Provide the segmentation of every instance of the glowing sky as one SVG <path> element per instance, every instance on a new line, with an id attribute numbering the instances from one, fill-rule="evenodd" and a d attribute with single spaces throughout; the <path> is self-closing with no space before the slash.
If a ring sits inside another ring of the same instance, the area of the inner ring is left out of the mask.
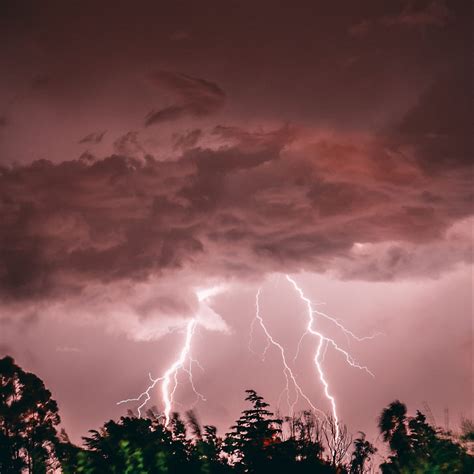
<path id="1" fill-rule="evenodd" d="M 377 413 L 396 397 L 415 409 L 427 401 L 441 421 L 447 406 L 455 423 L 461 414 L 472 415 L 472 179 L 470 34 L 471 2 L 416 1 L 412 2 L 233 2 L 22 2 L 6 0 L 0 8 L 0 355 L 12 354 L 19 364 L 42 377 L 58 401 L 64 425 L 74 438 L 127 410 L 115 402 L 143 392 L 150 372 L 157 378 L 177 358 L 189 318 L 199 317 L 192 350 L 205 371 L 195 367 L 194 383 L 207 400 L 196 405 L 202 421 L 226 428 L 239 414 L 245 388 L 255 388 L 275 406 L 284 384 L 279 354 L 270 348 L 263 363 L 260 356 L 266 344 L 261 332 L 255 334 L 252 353 L 247 348 L 257 289 L 262 287 L 261 310 L 271 331 L 293 356 L 305 325 L 304 306 L 283 276 L 291 273 L 311 299 L 357 334 L 384 333 L 374 340 L 350 343 L 350 351 L 375 374 L 375 378 L 348 367 L 329 350 L 323 363 L 343 419 L 353 428 L 373 432 Z M 314 343 L 305 339 L 293 370 L 316 405 L 328 411 L 312 362 Z M 193 391 L 184 383 L 176 395 L 185 410 L 194 401 Z M 202 302 L 196 292 L 219 284 L 220 293 Z"/>

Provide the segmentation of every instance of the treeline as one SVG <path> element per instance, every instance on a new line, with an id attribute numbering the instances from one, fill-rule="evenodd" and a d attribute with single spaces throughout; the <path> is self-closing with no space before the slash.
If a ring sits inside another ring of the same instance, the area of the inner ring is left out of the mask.
<path id="1" fill-rule="evenodd" d="M 430 426 L 421 412 L 409 418 L 405 405 L 397 400 L 381 411 L 378 428 L 390 454 L 385 460 L 362 432 L 353 440 L 343 425 L 337 425 L 329 418 L 321 419 L 311 412 L 303 412 L 297 416 L 280 418 L 270 411 L 267 403 L 254 390 L 246 390 L 248 406 L 228 432 L 221 438 L 214 426 L 206 425 L 202 427 L 192 411 L 186 413 L 184 419 L 175 413 L 166 427 L 162 417 L 151 411 L 141 419 L 133 415 L 105 423 L 99 430 L 91 430 L 80 447 L 70 442 L 64 430 L 56 432 L 60 421 L 57 404 L 40 379 L 35 375 L 22 370 L 11 357 L 0 358 L 0 474 L 32 473 L 37 474 L 56 473 L 151 474 L 158 473 L 215 474 L 238 473 L 311 473 L 334 474 L 375 472 L 412 474 L 461 473 L 474 473 L 474 458 L 461 444 L 474 441 L 474 428 L 471 422 L 464 422 L 464 433 L 459 443 L 448 433 Z"/>

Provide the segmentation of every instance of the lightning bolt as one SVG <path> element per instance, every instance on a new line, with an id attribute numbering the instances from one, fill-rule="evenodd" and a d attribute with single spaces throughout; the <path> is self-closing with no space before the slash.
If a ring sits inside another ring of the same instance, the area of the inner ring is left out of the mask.
<path id="1" fill-rule="evenodd" d="M 295 290 L 307 309 L 307 326 L 297 345 L 297 350 L 293 362 L 295 362 L 299 354 L 301 345 L 304 337 L 309 335 L 317 338 L 317 343 L 314 362 L 324 394 L 330 405 L 332 418 L 335 426 L 336 439 L 340 437 L 339 420 L 336 399 L 330 390 L 328 381 L 322 365 L 329 346 L 341 354 L 349 365 L 364 371 L 373 377 L 373 373 L 365 366 L 360 365 L 347 351 L 342 348 L 332 339 L 315 328 L 316 318 L 320 317 L 328 320 L 338 327 L 349 340 L 351 338 L 359 342 L 372 339 L 382 333 L 376 333 L 370 336 L 358 336 L 346 328 L 340 321 L 335 318 L 315 309 L 311 300 L 307 298 L 294 279 L 286 275 L 287 280 Z M 255 325 L 257 321 L 264 333 L 267 341 L 263 353 L 263 358 L 271 344 L 280 351 L 286 384 L 283 393 L 287 392 L 287 402 L 292 414 L 300 395 L 314 411 L 321 412 L 304 393 L 297 381 L 295 376 L 288 363 L 283 346 L 274 339 L 265 324 L 261 315 L 259 302 L 261 289 L 256 293 L 256 312 L 251 324 L 249 347 L 250 349 Z M 294 400 L 290 402 L 290 381 L 292 384 L 296 395 Z"/>
<path id="2" fill-rule="evenodd" d="M 314 309 L 311 300 L 306 297 L 303 291 L 298 285 L 295 280 L 286 274 L 286 279 L 290 282 L 307 308 L 308 321 L 305 334 L 310 334 L 317 337 L 318 341 L 314 361 L 325 395 L 329 402 L 331 407 L 332 417 L 334 421 L 336 439 L 338 439 L 340 434 L 339 425 L 339 419 L 336 401 L 335 397 L 331 394 L 328 382 L 322 366 L 321 355 L 324 356 L 328 346 L 331 345 L 335 350 L 343 355 L 347 363 L 351 366 L 365 371 L 373 377 L 375 375 L 365 366 L 359 365 L 349 353 L 337 345 L 335 341 L 315 329 L 315 315 L 325 318 L 331 321 L 343 331 L 345 335 L 353 338 L 358 341 L 361 341 L 374 338 L 376 334 L 365 337 L 359 337 L 344 327 L 340 322 L 324 313 Z M 326 342 L 326 347 L 323 351 Z"/>
<path id="3" fill-rule="evenodd" d="M 154 389 L 157 384 L 161 382 L 161 395 L 164 408 L 165 427 L 170 423 L 170 415 L 174 400 L 174 396 L 178 385 L 178 374 L 181 369 L 188 374 L 191 387 L 196 395 L 200 399 L 205 400 L 202 394 L 197 391 L 195 387 L 192 375 L 192 364 L 198 362 L 190 357 L 191 346 L 192 340 L 197 323 L 195 318 L 189 321 L 186 326 L 186 334 L 183 346 L 178 358 L 173 362 L 161 377 L 154 378 L 149 374 L 151 383 L 146 390 L 135 398 L 131 398 L 119 401 L 117 405 L 134 401 L 141 402 L 137 410 L 141 418 L 141 411 L 151 398 L 150 392 Z M 187 359 L 189 359 L 189 366 L 187 367 L 184 365 Z"/>
<path id="4" fill-rule="evenodd" d="M 267 342 L 264 351 L 264 357 L 271 344 L 272 345 L 277 348 L 280 353 L 284 369 L 283 371 L 286 383 L 284 391 L 282 393 L 286 392 L 287 396 L 287 401 L 290 412 L 290 414 L 293 414 L 294 408 L 298 401 L 300 396 L 303 398 L 314 411 L 321 411 L 315 407 L 307 395 L 303 391 L 297 382 L 296 378 L 287 361 L 283 346 L 274 339 L 267 328 L 260 314 L 260 297 L 261 289 L 258 289 L 256 296 L 255 306 L 256 308 L 255 317 L 252 322 L 251 331 L 251 336 L 253 333 L 253 327 L 257 321 L 258 322 L 266 337 Z M 290 399 L 290 380 L 292 384 L 295 392 L 295 397 L 292 403 Z"/>
<path id="5" fill-rule="evenodd" d="M 194 381 L 192 368 L 194 364 L 204 371 L 204 370 L 197 360 L 191 356 L 191 346 L 196 327 L 199 325 L 206 327 L 205 317 L 208 313 L 209 309 L 206 303 L 209 299 L 223 291 L 224 287 L 223 284 L 206 288 L 196 289 L 196 295 L 199 305 L 196 315 L 188 321 L 186 325 L 185 338 L 182 348 L 177 359 L 170 365 L 162 376 L 154 378 L 149 373 L 150 384 L 146 389 L 136 397 L 122 400 L 116 403 L 119 405 L 131 402 L 141 402 L 137 409 L 139 417 L 141 417 L 141 411 L 150 400 L 152 390 L 159 384 L 161 384 L 161 398 L 163 406 L 163 414 L 165 421 L 165 427 L 170 423 L 170 416 L 173 405 L 178 403 L 174 399 L 176 391 L 178 387 L 178 376 L 181 371 L 187 374 L 190 386 L 196 396 L 196 403 L 199 399 L 205 401 L 205 397 L 197 390 Z"/>

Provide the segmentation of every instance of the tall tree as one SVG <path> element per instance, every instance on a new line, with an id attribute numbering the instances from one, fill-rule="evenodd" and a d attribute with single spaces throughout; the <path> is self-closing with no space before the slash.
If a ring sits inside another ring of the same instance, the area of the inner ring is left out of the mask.
<path id="1" fill-rule="evenodd" d="M 243 411 L 241 417 L 236 421 L 236 425 L 232 426 L 232 432 L 228 433 L 226 440 L 226 448 L 230 456 L 232 462 L 243 471 L 252 473 L 259 472 L 270 472 L 269 470 L 275 449 L 275 445 L 282 441 L 279 437 L 281 430 L 282 420 L 273 418 L 274 414 L 267 409 L 268 403 L 253 390 L 246 390 L 247 396 L 245 400 L 251 402 L 252 408 Z"/>
<path id="2" fill-rule="evenodd" d="M 388 405 L 382 412 L 379 419 L 379 428 L 383 438 L 384 442 L 388 442 L 391 451 L 396 455 L 392 457 L 393 464 L 404 464 L 408 458 L 410 453 L 410 442 L 407 430 L 407 419 L 406 415 L 407 411 L 405 404 L 404 404 L 398 400 L 396 400 Z"/>
<path id="3" fill-rule="evenodd" d="M 56 427 L 60 422 L 57 404 L 51 397 L 51 393 L 45 387 L 43 382 L 36 375 L 26 372 L 17 365 L 10 356 L 0 359 L 0 473 L 5 474 L 24 472 L 25 468 L 30 474 L 43 474 L 57 462 L 55 448 L 58 442 Z"/>

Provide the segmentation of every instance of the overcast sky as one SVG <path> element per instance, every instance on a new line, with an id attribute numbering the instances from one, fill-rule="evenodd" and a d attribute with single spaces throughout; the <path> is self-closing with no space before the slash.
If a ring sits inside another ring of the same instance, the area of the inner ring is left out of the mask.
<path id="1" fill-rule="evenodd" d="M 348 339 L 335 324 L 321 318 L 317 326 L 375 375 L 348 366 L 341 354 L 329 347 L 322 362 L 340 416 L 353 431 L 361 429 L 375 435 L 376 418 L 382 407 L 398 397 L 413 411 L 427 402 L 441 425 L 447 407 L 454 426 L 462 414 L 472 417 L 472 179 L 470 29 L 472 22 L 471 1 L 202 2 L 38 2 L 6 0 L 0 8 L 0 355 L 12 354 L 20 365 L 42 377 L 59 403 L 64 426 L 75 440 L 111 417 L 118 417 L 137 405 L 116 406 L 116 401 L 137 395 L 148 385 L 148 373 L 158 376 L 178 357 L 188 320 L 199 318 L 191 354 L 203 367 L 194 366 L 194 383 L 207 400 L 195 405 L 203 422 L 226 428 L 239 416 L 245 389 L 254 388 L 285 413 L 289 410 L 281 393 L 285 383 L 279 350 L 271 347 L 262 362 L 265 340 L 258 324 L 248 347 L 256 293 L 260 287 L 260 311 L 274 337 L 284 346 L 300 384 L 318 409 L 330 410 L 312 361 L 318 341 L 305 336 L 297 360 L 292 360 L 307 323 L 305 307 L 285 275 L 290 273 L 319 310 L 333 316 L 358 336 L 380 334 L 360 342 Z M 195 397 L 185 377 L 180 377 L 176 409 L 186 410 Z M 218 287 L 220 293 L 200 302 L 199 290 Z M 161 407 L 157 391 L 149 403 Z"/>

